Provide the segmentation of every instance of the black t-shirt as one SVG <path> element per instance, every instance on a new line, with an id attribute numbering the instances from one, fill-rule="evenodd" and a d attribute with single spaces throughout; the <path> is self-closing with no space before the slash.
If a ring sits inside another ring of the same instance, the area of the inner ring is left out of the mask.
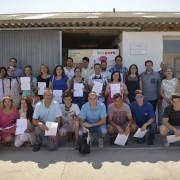
<path id="1" fill-rule="evenodd" d="M 169 107 L 165 107 L 167 108 L 165 109 L 163 117 L 166 118 L 170 119 L 169 120 L 169 123 L 172 125 L 176 126 L 180 126 L 180 111 L 175 111 L 173 108 L 173 106 L 167 106 Z"/>
<path id="2" fill-rule="evenodd" d="M 50 76 L 45 79 L 43 79 L 40 75 L 38 76 L 37 77 L 37 82 L 45 82 L 46 84 L 46 88 L 49 88 L 49 84 L 51 79 L 51 76 Z"/>

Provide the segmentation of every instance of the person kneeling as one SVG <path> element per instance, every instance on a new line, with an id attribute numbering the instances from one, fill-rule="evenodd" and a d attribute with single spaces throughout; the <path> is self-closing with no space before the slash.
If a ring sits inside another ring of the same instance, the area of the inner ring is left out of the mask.
<path id="1" fill-rule="evenodd" d="M 68 132 L 69 133 L 74 132 L 75 134 L 75 143 L 76 149 L 78 148 L 78 144 L 79 130 L 79 118 L 80 110 L 77 104 L 73 104 L 72 102 L 72 98 L 70 93 L 67 93 L 63 95 L 63 98 L 64 104 L 62 104 L 60 105 L 62 113 L 62 125 L 59 131 L 60 136 L 66 136 Z"/>
<path id="2" fill-rule="evenodd" d="M 119 134 L 123 134 L 128 135 L 132 132 L 134 132 L 134 125 L 133 123 L 131 111 L 129 107 L 126 103 L 123 102 L 123 98 L 121 94 L 119 93 L 115 93 L 113 97 L 113 103 L 108 106 L 108 115 L 109 127 L 108 131 L 110 135 L 110 143 L 113 144 L 114 144 L 115 139 L 118 133 Z"/>
<path id="3" fill-rule="evenodd" d="M 45 131 L 49 129 L 48 128 L 46 125 L 47 122 L 58 122 L 58 128 L 61 122 L 61 117 L 62 115 L 59 104 L 57 101 L 53 100 L 53 95 L 52 90 L 48 89 L 44 91 L 44 99 L 40 102 L 36 104 L 33 116 L 33 119 L 32 124 L 36 126 L 35 129 L 35 139 L 33 143 L 33 151 L 35 152 L 40 150 L 42 144 L 48 145 L 47 146 L 49 150 L 54 150 L 58 147 L 59 143 L 59 136 L 57 132 L 56 135 L 52 136 L 45 136 Z"/>
<path id="4" fill-rule="evenodd" d="M 163 117 L 163 124 L 160 128 L 160 134 L 164 137 L 165 141 L 165 146 L 169 146 L 169 143 L 167 141 L 167 135 L 170 134 L 175 134 L 176 136 L 180 136 L 180 93 L 174 93 L 172 96 L 172 105 L 170 105 L 167 107 L 165 109 Z"/>
<path id="5" fill-rule="evenodd" d="M 135 98 L 136 100 L 130 104 L 130 107 L 132 112 L 133 118 L 136 124 L 137 128 L 141 128 L 141 132 L 142 131 L 148 130 L 147 135 L 147 144 L 150 145 L 154 144 L 155 132 L 156 128 L 155 119 L 155 115 L 152 104 L 144 100 L 144 98 L 143 94 L 141 90 L 136 90 L 135 93 Z M 137 139 L 139 143 L 141 143 L 145 142 L 145 137 L 141 138 L 139 138 Z"/>
<path id="6" fill-rule="evenodd" d="M 90 92 L 88 96 L 88 102 L 83 105 L 80 114 L 80 122 L 81 128 L 79 133 L 82 138 L 83 133 L 87 132 L 89 129 L 90 134 L 97 133 L 98 133 L 99 137 L 98 143 L 99 142 L 98 146 L 101 148 L 103 147 L 103 139 L 107 133 L 106 122 L 106 117 L 107 117 L 106 113 L 106 109 L 105 104 L 99 101 L 98 102 L 98 98 L 95 92 Z"/>

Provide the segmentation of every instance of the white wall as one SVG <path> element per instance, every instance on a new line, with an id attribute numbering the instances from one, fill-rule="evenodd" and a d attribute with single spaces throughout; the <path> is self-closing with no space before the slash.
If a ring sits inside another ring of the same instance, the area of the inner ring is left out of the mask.
<path id="1" fill-rule="evenodd" d="M 123 62 L 125 66 L 129 68 L 130 64 L 137 64 L 140 72 L 144 71 L 144 64 L 145 60 L 149 59 L 153 61 L 154 63 L 154 70 L 159 70 L 160 68 L 159 66 L 161 61 L 163 60 L 163 38 L 168 36 L 180 36 L 180 32 L 123 32 L 122 35 L 122 50 Z"/>

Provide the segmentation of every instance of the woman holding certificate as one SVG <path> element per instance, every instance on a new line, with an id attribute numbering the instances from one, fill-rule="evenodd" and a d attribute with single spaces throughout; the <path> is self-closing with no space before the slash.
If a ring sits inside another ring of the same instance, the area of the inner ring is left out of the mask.
<path id="1" fill-rule="evenodd" d="M 84 77 L 81 76 L 81 69 L 80 67 L 76 67 L 74 71 L 74 75 L 75 74 L 73 78 L 72 77 L 71 86 L 73 94 L 73 103 L 77 104 L 81 110 L 82 105 L 87 102 L 88 86 L 87 82 L 85 81 Z"/>
<path id="2" fill-rule="evenodd" d="M 117 93 L 120 93 L 123 97 L 124 101 L 126 101 L 126 98 L 128 94 L 127 86 L 122 82 L 120 73 L 118 72 L 120 71 L 114 71 L 111 76 L 111 80 L 108 84 L 106 88 L 105 95 L 107 98 L 107 106 L 113 102 L 113 95 Z"/>
<path id="3" fill-rule="evenodd" d="M 32 97 L 32 98 L 34 97 L 37 90 L 37 79 L 34 77 L 32 77 L 32 66 L 30 65 L 26 65 L 24 68 L 24 75 L 26 76 L 22 77 L 21 78 L 21 84 L 22 96 L 25 97 Z"/>
<path id="4" fill-rule="evenodd" d="M 44 87 L 47 88 L 49 87 L 49 85 L 51 77 L 49 70 L 49 67 L 45 64 L 41 64 L 40 69 L 40 75 L 37 76 L 38 88 L 38 94 L 41 99 L 43 99 L 44 89 Z M 42 85 L 43 87 L 43 93 L 40 93 L 41 87 Z"/>
<path id="5" fill-rule="evenodd" d="M 30 99 L 27 97 L 22 97 L 20 103 L 20 110 L 19 108 L 20 119 L 17 120 L 16 125 L 16 131 L 15 144 L 14 142 L 15 147 L 19 147 L 23 145 L 25 141 L 26 142 L 30 142 L 32 145 L 33 137 L 33 128 L 31 123 L 32 121 L 33 112 L 33 108 Z M 20 127 L 22 130 L 24 127 L 23 133 L 22 131 L 18 133 L 17 129 L 18 127 L 19 129 L 18 125 L 22 127 Z"/>
<path id="6" fill-rule="evenodd" d="M 49 87 L 53 90 L 53 93 L 54 99 L 60 103 L 62 103 L 62 96 L 64 92 L 68 92 L 70 89 L 70 80 L 68 80 L 68 78 L 65 74 L 63 66 L 59 65 L 57 65 L 54 69 L 53 75 L 51 79 Z"/>
<path id="7" fill-rule="evenodd" d="M 16 119 L 20 118 L 19 117 L 19 114 L 17 109 L 16 108 L 13 103 L 13 99 L 9 96 L 5 96 L 7 97 L 4 97 L 2 103 L 2 107 L 0 109 L 0 140 L 4 142 L 5 144 L 9 144 L 13 142 L 13 140 L 15 133 Z"/>
<path id="8" fill-rule="evenodd" d="M 130 103 L 134 101 L 135 101 L 135 91 L 140 88 L 140 80 L 138 72 L 138 68 L 137 65 L 133 64 L 129 67 L 129 70 L 127 76 L 125 78 L 125 83 L 127 87 L 128 91 L 128 96 Z"/>

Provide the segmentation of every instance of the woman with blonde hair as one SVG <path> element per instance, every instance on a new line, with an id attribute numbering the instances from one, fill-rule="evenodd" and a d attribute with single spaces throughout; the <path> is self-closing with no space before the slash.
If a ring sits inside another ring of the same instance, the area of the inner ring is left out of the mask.
<path id="1" fill-rule="evenodd" d="M 168 67 L 165 72 L 165 79 L 162 80 L 160 92 L 162 99 L 162 113 L 163 113 L 165 108 L 169 105 L 170 105 L 171 102 L 171 98 L 172 94 L 179 91 L 179 80 L 173 76 L 173 69 L 174 68 Z"/>
<path id="2" fill-rule="evenodd" d="M 13 99 L 9 96 L 5 96 L 3 99 L 2 103 L 2 107 L 0 107 L 0 140 L 8 144 L 13 142 L 13 140 L 15 133 L 16 119 L 20 118 L 19 117 L 19 114 L 17 109 L 14 105 L 13 103 Z"/>
<path id="3" fill-rule="evenodd" d="M 51 75 L 50 74 L 48 65 L 44 64 L 41 64 L 40 67 L 40 73 L 37 77 L 37 82 L 45 82 L 46 84 L 46 88 L 50 87 L 49 86 L 50 81 L 51 79 Z M 44 96 L 40 95 L 40 98 L 43 99 L 43 97 Z"/>

